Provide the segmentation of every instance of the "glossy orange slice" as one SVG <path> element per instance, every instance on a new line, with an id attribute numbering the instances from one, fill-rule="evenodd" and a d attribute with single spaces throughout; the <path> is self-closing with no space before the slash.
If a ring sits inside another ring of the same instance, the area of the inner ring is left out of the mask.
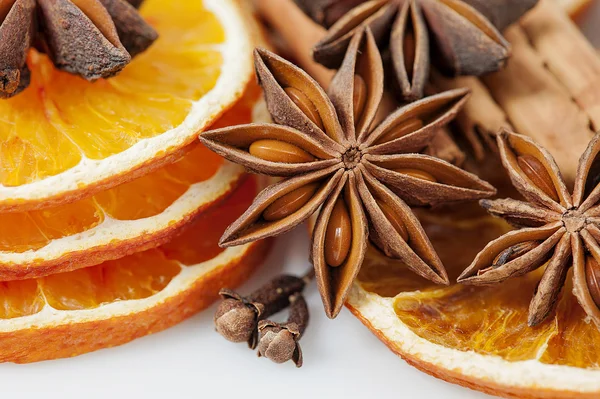
<path id="1" fill-rule="evenodd" d="M 157 30 L 160 37 L 147 51 L 137 57 L 117 77 L 92 83 L 55 69 L 47 57 L 32 50 L 28 62 L 31 72 L 31 86 L 18 96 L 0 102 L 0 211 L 30 210 L 55 206 L 91 195 L 148 173 L 177 159 L 184 153 L 197 145 L 197 134 L 208 127 L 240 98 L 253 74 L 252 51 L 258 37 L 255 21 L 246 7 L 234 0 L 206 0 L 190 1 L 146 0 L 140 12 Z"/>
<path id="2" fill-rule="evenodd" d="M 82 200 L 50 208 L 25 212 L 0 213 L 0 281 L 38 277 L 88 266 L 160 245 L 165 242 L 190 221 L 231 192 L 243 175 L 243 168 L 227 162 L 200 144 L 176 162 L 165 166 L 145 176 Z M 217 127 L 251 122 L 255 114 L 257 122 L 264 119 L 259 110 L 261 104 L 259 87 L 253 82 L 240 101 L 217 122 Z"/>
<path id="3" fill-rule="evenodd" d="M 211 304 L 223 286 L 234 287 L 246 279 L 268 253 L 269 240 L 234 248 L 224 249 L 218 247 L 218 240 L 225 228 L 247 209 L 257 192 L 257 180 L 249 177 L 227 200 L 218 207 L 202 214 L 184 233 L 163 246 L 90 267 L 42 278 L 0 283 L 0 360 L 20 363 L 72 356 L 95 350 L 125 343 L 139 337 L 168 328 Z"/>

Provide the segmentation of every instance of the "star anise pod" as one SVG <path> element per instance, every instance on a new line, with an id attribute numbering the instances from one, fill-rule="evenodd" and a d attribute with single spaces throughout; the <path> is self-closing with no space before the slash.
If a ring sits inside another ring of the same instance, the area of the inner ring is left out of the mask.
<path id="1" fill-rule="evenodd" d="M 329 28 L 327 35 L 313 48 L 313 56 L 316 61 L 330 68 L 338 68 L 352 36 L 366 26 L 370 27 L 378 43 L 384 48 L 389 49 L 394 72 L 402 100 L 411 101 L 423 97 L 424 88 L 428 78 L 431 63 L 446 75 L 481 75 L 498 70 L 503 66 L 510 53 L 510 46 L 499 31 L 518 19 L 536 4 L 537 0 L 362 0 L 359 5 L 349 8 L 357 3 L 348 0 L 336 3 L 330 1 L 296 0 L 297 4 L 312 18 Z M 329 26 L 337 18 L 336 22 Z"/>
<path id="2" fill-rule="evenodd" d="M 119 72 L 131 61 L 131 57 L 143 51 L 157 39 L 157 33 L 139 14 L 136 8 L 142 2 L 136 1 L 133 5 L 125 0 L 1 0 L 0 5 L 0 98 L 12 97 L 22 91 L 29 85 L 30 75 L 26 62 L 29 49 L 35 47 L 48 54 L 57 68 L 81 76 L 90 81 L 113 76 Z"/>
<path id="3" fill-rule="evenodd" d="M 600 326 L 600 244 L 600 135 L 595 136 L 580 159 L 573 195 L 569 193 L 557 165 L 550 154 L 531 139 L 514 133 L 502 132 L 497 139 L 502 160 L 514 186 L 527 201 L 511 199 L 493 200 L 482 200 L 481 205 L 494 215 L 502 218 L 522 229 L 510 232 L 491 242 L 462 274 L 458 281 L 465 284 L 486 285 L 501 283 L 512 277 L 522 276 L 545 265 L 542 278 L 534 294 L 529 311 L 529 325 L 534 326 L 544 321 L 553 310 L 565 281 L 569 267 L 574 266 L 573 283 L 575 296 L 588 315 Z"/>
<path id="4" fill-rule="evenodd" d="M 342 66 L 333 80 L 327 95 L 317 83 L 299 68 L 266 50 L 255 50 L 255 65 L 270 113 L 277 124 L 251 124 L 216 130 L 202 134 L 200 138 L 205 145 L 231 161 L 241 164 L 256 173 L 287 178 L 262 191 L 248 210 L 227 229 L 221 240 L 223 246 L 239 245 L 289 231 L 317 211 L 318 215 L 312 237 L 311 260 L 315 268 L 317 281 L 327 315 L 333 318 L 339 313 L 347 293 L 362 264 L 369 239 L 388 256 L 402 260 L 416 273 L 439 284 L 448 284 L 446 272 L 423 229 L 408 205 L 430 205 L 489 197 L 495 189 L 475 176 L 436 158 L 416 153 L 426 147 L 439 128 L 453 119 L 468 97 L 468 90 L 454 90 L 430 97 L 398 110 L 377 126 L 372 126 L 383 92 L 383 68 L 381 58 L 372 34 L 368 31 L 354 36 Z"/>
<path id="5" fill-rule="evenodd" d="M 336 22 L 346 13 L 353 8 L 365 2 L 367 0 L 313 0 L 307 1 L 299 0 L 295 0 L 295 2 L 302 10 L 306 14 L 319 24 L 328 28 Z"/>

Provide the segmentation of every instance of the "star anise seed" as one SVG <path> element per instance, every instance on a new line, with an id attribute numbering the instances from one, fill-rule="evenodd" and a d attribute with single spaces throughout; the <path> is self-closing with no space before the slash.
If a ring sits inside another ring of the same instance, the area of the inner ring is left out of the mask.
<path id="1" fill-rule="evenodd" d="M 586 271 L 586 281 L 589 288 L 590 294 L 595 304 L 600 308 L 600 265 L 593 256 L 586 256 L 586 263 L 585 267 Z"/>
<path id="2" fill-rule="evenodd" d="M 497 138 L 501 158 L 514 186 L 528 202 L 511 199 L 497 200 L 482 200 L 481 204 L 493 215 L 504 218 L 521 229 L 506 234 L 488 244 L 457 280 L 462 283 L 476 285 L 489 285 L 503 282 L 512 277 L 518 277 L 545 265 L 545 270 L 532 300 L 529 311 L 529 325 L 534 326 L 545 320 L 553 310 L 566 279 L 569 268 L 573 266 L 573 292 L 586 313 L 600 328 L 600 290 L 598 285 L 600 274 L 598 263 L 600 256 L 600 187 L 597 183 L 597 167 L 600 156 L 600 133 L 593 138 L 581 158 L 572 196 L 568 191 L 557 166 L 551 155 L 531 139 L 505 130 Z"/>
<path id="3" fill-rule="evenodd" d="M 358 2 L 342 1 L 336 12 L 345 11 L 338 21 L 329 27 L 332 1 L 296 0 L 297 4 L 311 17 L 329 29 L 325 37 L 314 46 L 313 55 L 316 61 L 330 68 L 336 68 L 341 64 L 346 49 L 353 35 L 368 26 L 372 31 L 377 42 L 383 47 L 389 48 L 394 69 L 402 100 L 411 101 L 422 97 L 425 85 L 429 76 L 430 62 L 447 75 L 481 75 L 498 70 L 503 66 L 510 53 L 510 47 L 497 28 L 502 29 L 519 19 L 522 15 L 536 4 L 538 0 L 495 0 L 491 1 L 473 0 L 365 0 Z M 350 9 L 355 2 L 359 4 Z"/>
<path id="4" fill-rule="evenodd" d="M 531 180 L 534 185 L 538 187 L 546 194 L 555 201 L 559 199 L 551 177 L 542 163 L 533 156 L 528 154 L 518 156 L 517 161 L 519 166 L 527 177 Z"/>
<path id="5" fill-rule="evenodd" d="M 377 126 L 372 126 L 383 95 L 383 64 L 373 36 L 368 29 L 352 38 L 344 61 L 332 82 L 328 94 L 303 71 L 287 61 L 265 50 L 255 51 L 255 65 L 270 113 L 276 124 L 252 124 L 220 129 L 202 134 L 199 139 L 209 148 L 228 159 L 260 174 L 286 178 L 262 191 L 248 210 L 227 229 L 221 240 L 223 246 L 240 245 L 288 231 L 318 213 L 312 237 L 311 260 L 315 268 L 317 281 L 327 315 L 333 318 L 339 313 L 349 289 L 362 264 L 369 239 L 390 257 L 402 260 L 416 273 L 439 284 L 448 284 L 446 272 L 409 204 L 428 206 L 451 202 L 487 198 L 495 192 L 494 188 L 477 177 L 441 160 L 417 152 L 424 150 L 438 130 L 453 119 L 468 97 L 468 90 L 456 90 L 435 95 L 397 110 Z M 294 160 L 288 153 L 250 151 L 254 144 L 265 140 L 286 143 L 274 147 L 293 145 Z M 399 134 L 388 134 L 399 126 L 403 126 Z M 411 129 L 404 125 L 410 120 Z"/>
<path id="6" fill-rule="evenodd" d="M 499 254 L 494 260 L 492 266 L 493 268 L 497 268 L 503 266 L 508 262 L 517 258 L 534 249 L 539 245 L 539 241 L 529 241 L 527 242 L 519 243 L 507 249 Z"/>

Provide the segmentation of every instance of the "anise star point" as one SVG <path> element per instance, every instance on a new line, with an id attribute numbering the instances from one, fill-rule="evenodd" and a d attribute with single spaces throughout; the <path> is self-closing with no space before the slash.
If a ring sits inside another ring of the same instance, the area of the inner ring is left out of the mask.
<path id="1" fill-rule="evenodd" d="M 546 319 L 554 309 L 570 268 L 574 268 L 573 277 L 574 293 L 586 313 L 600 326 L 600 267 L 597 261 L 600 257 L 600 186 L 598 182 L 600 159 L 600 135 L 596 135 L 581 158 L 572 195 L 568 190 L 555 161 L 549 153 L 529 138 L 505 130 L 497 137 L 503 163 L 516 189 L 524 196 L 527 202 L 513 199 L 493 200 L 482 200 L 481 204 L 493 215 L 503 218 L 521 229 L 510 232 L 493 241 L 480 252 L 472 263 L 457 280 L 462 283 L 476 285 L 489 285 L 503 282 L 512 277 L 518 277 L 545 266 L 540 282 L 530 305 L 528 322 L 530 326 L 538 325 Z"/>
<path id="2" fill-rule="evenodd" d="M 451 121 L 469 96 L 468 90 L 455 90 L 430 97 L 401 108 L 379 123 L 375 119 L 383 93 L 383 66 L 375 40 L 368 29 L 353 37 L 343 63 L 326 94 L 303 70 L 265 50 L 256 50 L 255 57 L 257 75 L 264 89 L 267 106 L 276 124 L 244 125 L 204 133 L 199 138 L 207 147 L 254 172 L 286 178 L 262 191 L 247 212 L 227 229 L 220 244 L 227 246 L 238 245 L 287 232 L 317 213 L 313 232 L 310 258 L 315 268 L 317 282 L 327 315 L 333 318 L 339 313 L 349 289 L 363 262 L 369 240 L 388 256 L 402 260 L 416 273 L 439 284 L 449 284 L 446 271 L 409 205 L 431 206 L 449 202 L 487 198 L 496 191 L 493 187 L 475 176 L 439 159 L 418 153 L 426 147 L 440 128 Z"/>
<path id="3" fill-rule="evenodd" d="M 391 61 L 402 101 L 412 101 L 422 97 L 429 74 L 430 64 L 449 75 L 473 75 L 478 76 L 501 69 L 510 54 L 510 46 L 499 31 L 512 23 L 536 4 L 538 0 L 388 0 L 340 1 L 336 3 L 331 1 L 295 0 L 298 5 L 311 17 L 328 28 L 327 35 L 313 48 L 313 56 L 316 61 L 330 68 L 336 68 L 340 65 L 349 42 L 354 34 L 367 26 L 371 29 L 377 42 L 390 52 Z"/>

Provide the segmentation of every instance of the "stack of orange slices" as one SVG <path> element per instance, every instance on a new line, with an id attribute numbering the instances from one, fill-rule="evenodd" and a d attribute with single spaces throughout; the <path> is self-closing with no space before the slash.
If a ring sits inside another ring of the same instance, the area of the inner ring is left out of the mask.
<path id="1" fill-rule="evenodd" d="M 117 77 L 93 83 L 55 69 L 47 57 L 32 50 L 28 60 L 32 75 L 30 88 L 14 98 L 0 101 L 0 361 L 28 362 L 76 355 L 96 349 L 117 345 L 173 325 L 215 301 L 219 287 L 240 284 L 266 255 L 268 243 L 264 242 L 224 250 L 218 247 L 219 234 L 248 207 L 260 186 L 259 180 L 245 176 L 242 169 L 221 159 L 198 143 L 198 133 L 210 127 L 246 123 L 265 118 L 259 90 L 253 79 L 252 50 L 261 36 L 250 12 L 237 0 L 172 1 L 168 0 L 146 0 L 140 12 L 161 36 L 148 51 L 140 55 Z"/>

